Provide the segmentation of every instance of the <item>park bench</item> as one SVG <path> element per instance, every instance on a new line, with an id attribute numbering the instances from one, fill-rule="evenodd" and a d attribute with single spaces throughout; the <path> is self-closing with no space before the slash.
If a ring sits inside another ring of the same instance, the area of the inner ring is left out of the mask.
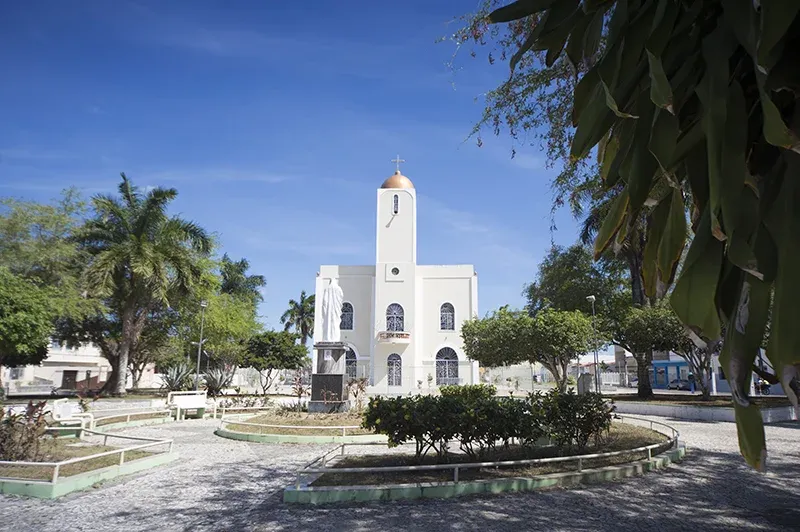
<path id="1" fill-rule="evenodd" d="M 93 428 L 94 422 L 94 418 L 93 414 L 83 412 L 78 404 L 69 402 L 67 398 L 54 400 L 51 405 L 51 413 L 53 420 L 62 425 L 80 424 L 81 429 L 88 428 Z"/>
<path id="2" fill-rule="evenodd" d="M 202 419 L 205 413 L 207 396 L 207 391 L 185 391 L 183 392 L 169 392 L 167 400 L 167 407 L 171 409 L 175 410 L 175 419 L 180 420 L 186 418 L 187 411 L 194 411 L 192 417 L 198 418 Z"/>

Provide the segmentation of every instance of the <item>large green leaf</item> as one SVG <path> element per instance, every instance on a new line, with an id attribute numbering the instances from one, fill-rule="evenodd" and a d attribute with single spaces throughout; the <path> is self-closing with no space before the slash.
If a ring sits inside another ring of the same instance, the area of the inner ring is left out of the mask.
<path id="1" fill-rule="evenodd" d="M 800 10 L 800 2 L 793 0 L 761 0 L 761 13 L 760 38 L 758 45 L 758 63 L 760 67 L 767 69 L 771 68 L 769 53 L 784 36 Z M 792 53 L 797 53 L 794 49 Z"/>
<path id="2" fill-rule="evenodd" d="M 650 97 L 654 104 L 674 114 L 673 99 L 672 90 L 666 75 L 661 59 L 648 50 L 647 53 L 651 86 L 650 91 Z"/>
<path id="3" fill-rule="evenodd" d="M 749 465 L 757 470 L 762 472 L 766 470 L 767 452 L 763 420 L 760 410 L 755 404 L 749 404 L 746 408 L 737 403 L 734 403 L 735 418 L 737 427 L 737 434 L 740 451 L 745 460 Z"/>
<path id="4" fill-rule="evenodd" d="M 729 76 L 728 59 L 732 49 L 730 36 L 725 26 L 721 25 L 703 40 L 702 49 L 706 67 L 705 74 L 698 85 L 696 91 L 703 107 L 703 127 L 707 141 L 710 219 L 712 232 L 717 239 L 724 240 L 725 236 L 719 218 L 721 207 L 722 166 L 725 131 L 727 89 Z"/>
<path id="5" fill-rule="evenodd" d="M 668 197 L 669 201 L 669 209 L 662 237 L 658 249 L 658 266 L 661 280 L 667 285 L 671 284 L 687 238 L 687 229 L 686 218 L 682 193 L 679 189 L 673 188 L 671 193 Z"/>
<path id="6" fill-rule="evenodd" d="M 604 179 L 606 187 L 609 188 L 615 185 L 621 176 L 620 171 L 623 163 L 627 158 L 633 139 L 636 123 L 634 120 L 622 120 L 615 126 L 615 130 L 612 139 L 617 139 L 619 145 L 607 169 L 601 168 L 604 173 Z M 604 165 L 606 161 L 604 158 Z"/>
<path id="7" fill-rule="evenodd" d="M 652 128 L 649 145 L 649 149 L 657 161 L 663 172 L 668 172 L 673 165 L 679 127 L 678 118 L 667 112 L 662 111 L 658 111 Z"/>
<path id="8" fill-rule="evenodd" d="M 748 399 L 753 364 L 758 354 L 766 325 L 770 300 L 770 285 L 748 275 L 737 285 L 738 295 L 734 312 L 727 327 L 726 336 L 719 362 L 724 369 L 729 382 L 736 412 L 740 449 L 747 463 L 758 469 L 765 468 L 766 446 L 763 434 L 763 424 L 759 411 Z"/>
<path id="9" fill-rule="evenodd" d="M 596 237 L 594 248 L 594 252 L 595 260 L 599 258 L 608 246 L 620 228 L 623 221 L 628 204 L 628 197 L 627 188 L 613 199 L 609 211 L 603 221 Z"/>
<path id="10" fill-rule="evenodd" d="M 719 200 L 726 233 L 730 235 L 735 228 L 738 217 L 739 203 L 746 176 L 748 172 L 746 163 L 747 141 L 747 128 L 748 118 L 744 95 L 739 83 L 735 81 L 728 86 L 725 104 L 726 108 L 726 119 L 722 149 Z"/>
<path id="11" fill-rule="evenodd" d="M 592 99 L 598 86 L 600 79 L 597 64 L 581 77 L 575 89 L 573 97 L 572 120 L 572 126 L 577 127 L 583 112 Z"/>
<path id="12" fill-rule="evenodd" d="M 655 173 L 658 168 L 658 164 L 649 148 L 650 133 L 656 108 L 647 96 L 642 92 L 637 101 L 636 113 L 639 117 L 636 124 L 633 143 L 629 153 L 630 161 L 630 167 L 626 170 L 624 166 L 621 170 L 628 185 L 630 200 L 630 211 L 638 211 L 644 204 L 650 191 Z"/>
<path id="13" fill-rule="evenodd" d="M 789 385 L 796 372 L 795 365 L 800 364 L 800 293 L 800 247 L 798 243 L 800 232 L 800 185 L 797 178 L 800 173 L 800 156 L 792 152 L 784 152 L 784 157 L 788 163 L 780 191 L 766 221 L 767 226 L 775 241 L 778 257 L 774 289 L 773 314 L 767 351 L 769 358 L 780 375 L 784 389 L 796 405 L 799 398 Z"/>
<path id="14" fill-rule="evenodd" d="M 488 18 L 491 23 L 500 23 L 509 22 L 520 19 L 535 13 L 546 10 L 558 0 L 518 0 L 508 5 L 497 9 L 488 15 Z"/>
<path id="15" fill-rule="evenodd" d="M 780 111 L 772 100 L 765 87 L 766 76 L 757 72 L 756 77 L 758 82 L 760 97 L 764 118 L 763 132 L 765 138 L 770 144 L 794 151 L 800 153 L 800 140 L 796 134 L 786 126 L 781 116 Z"/>
<path id="16" fill-rule="evenodd" d="M 749 55 L 755 59 L 758 43 L 759 36 L 758 21 L 758 15 L 751 2 L 738 0 L 721 0 L 725 20 L 735 34 L 738 41 L 745 49 Z"/>
<path id="17" fill-rule="evenodd" d="M 642 274 L 645 293 L 648 297 L 655 297 L 656 293 L 658 276 L 658 251 L 665 229 L 670 212 L 671 197 L 669 194 L 657 204 L 648 218 L 647 233 L 647 240 L 643 251 Z"/>
<path id="18" fill-rule="evenodd" d="M 571 157 L 575 160 L 582 159 L 602 138 L 613 124 L 615 116 L 606 104 L 604 89 L 598 84 L 595 89 L 591 99 L 582 113 L 574 135 L 571 150 Z"/>
<path id="19" fill-rule="evenodd" d="M 583 62 L 585 37 L 594 16 L 583 16 L 575 25 L 570 34 L 566 48 L 566 53 L 567 57 L 577 72 L 580 64 Z"/>
<path id="20" fill-rule="evenodd" d="M 697 335 L 712 339 L 720 337 L 721 325 L 715 302 L 716 290 L 722 266 L 723 254 L 723 243 L 712 236 L 710 211 L 707 207 L 701 217 L 693 240 L 688 250 L 682 270 L 670 298 L 670 304 L 680 320 Z"/>
<path id="21" fill-rule="evenodd" d="M 587 29 L 584 37 L 583 56 L 587 58 L 593 57 L 598 51 L 602 35 L 602 31 L 605 13 L 605 9 L 600 9 L 592 15 L 591 21 Z"/>

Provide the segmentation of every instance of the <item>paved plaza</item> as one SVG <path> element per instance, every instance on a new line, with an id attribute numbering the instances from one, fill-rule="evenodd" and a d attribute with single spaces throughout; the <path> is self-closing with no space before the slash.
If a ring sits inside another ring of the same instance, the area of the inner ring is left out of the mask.
<path id="1" fill-rule="evenodd" d="M 331 446 L 311 446 L 254 444 L 223 439 L 212 434 L 217 422 L 208 419 L 168 425 L 130 429 L 127 434 L 174 439 L 180 459 L 172 464 L 52 501 L 0 496 L 1 531 L 116 531 L 329 530 L 333 531 L 384 530 L 619 530 L 785 531 L 800 528 L 800 424 L 766 427 L 771 461 L 766 475 L 749 470 L 739 458 L 735 424 L 667 421 L 679 430 L 690 451 L 688 460 L 667 470 L 638 478 L 577 489 L 444 500 L 406 501 L 323 507 L 290 506 L 282 502 L 281 488 L 293 481 L 296 468 Z"/>

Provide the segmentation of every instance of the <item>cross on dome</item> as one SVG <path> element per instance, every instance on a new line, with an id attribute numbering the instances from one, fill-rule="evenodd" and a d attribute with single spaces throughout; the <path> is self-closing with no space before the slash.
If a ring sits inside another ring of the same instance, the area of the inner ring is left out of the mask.
<path id="1" fill-rule="evenodd" d="M 396 171 L 399 172 L 400 172 L 400 163 L 406 162 L 405 160 L 400 158 L 399 153 L 396 158 L 396 159 L 391 160 L 390 162 L 396 163 Z"/>

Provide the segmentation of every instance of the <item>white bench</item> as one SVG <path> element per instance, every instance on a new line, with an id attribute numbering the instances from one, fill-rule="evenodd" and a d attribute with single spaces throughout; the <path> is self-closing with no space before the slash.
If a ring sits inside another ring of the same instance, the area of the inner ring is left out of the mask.
<path id="1" fill-rule="evenodd" d="M 79 423 L 82 430 L 86 427 L 86 423 L 90 429 L 94 427 L 94 416 L 90 413 L 83 413 L 78 403 L 71 403 L 65 398 L 53 401 L 51 407 L 51 414 L 54 420 L 62 425 L 68 424 Z"/>
<path id="2" fill-rule="evenodd" d="M 207 396 L 207 391 L 185 391 L 183 392 L 169 392 L 167 400 L 167 407 L 176 410 L 175 419 L 178 420 L 185 419 L 186 410 L 196 410 L 198 414 L 197 417 L 202 417 L 206 408 Z"/>

